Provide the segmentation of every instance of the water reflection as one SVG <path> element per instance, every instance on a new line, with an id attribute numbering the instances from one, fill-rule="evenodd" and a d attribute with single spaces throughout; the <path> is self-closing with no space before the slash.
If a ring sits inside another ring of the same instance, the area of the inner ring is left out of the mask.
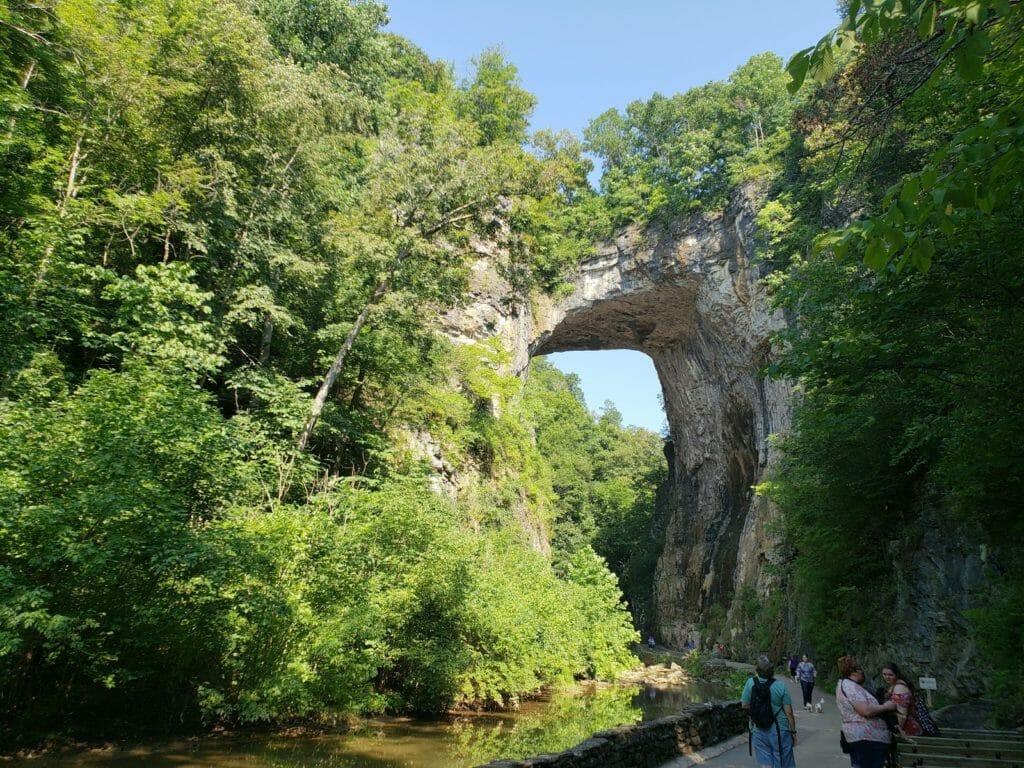
<path id="1" fill-rule="evenodd" d="M 9 764 L 25 768 L 125 768 L 132 766 L 159 768 L 468 768 L 501 757 L 515 758 L 563 750 L 606 728 L 667 716 L 694 702 L 722 699 L 725 693 L 722 687 L 703 683 L 664 689 L 612 686 L 592 686 L 525 704 L 518 712 L 476 714 L 434 721 L 391 718 L 372 720 L 356 731 L 342 735 L 289 738 L 278 737 L 210 738 L 180 741 L 128 749 L 47 757 Z"/>

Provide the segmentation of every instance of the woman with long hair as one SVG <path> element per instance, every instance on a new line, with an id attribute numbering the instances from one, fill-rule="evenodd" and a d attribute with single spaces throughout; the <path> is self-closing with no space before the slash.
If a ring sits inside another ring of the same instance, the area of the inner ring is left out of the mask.
<path id="1" fill-rule="evenodd" d="M 938 736 L 939 732 L 921 696 L 914 688 L 908 676 L 904 675 L 895 663 L 889 662 L 882 669 L 881 674 L 886 686 L 889 700 L 895 701 L 900 733 L 905 737 L 926 736 Z"/>
<path id="2" fill-rule="evenodd" d="M 836 690 L 836 703 L 842 719 L 842 742 L 844 750 L 849 753 L 852 768 L 884 768 L 892 739 L 889 729 L 880 715 L 896 710 L 896 704 L 893 700 L 882 704 L 863 687 L 865 677 L 863 669 L 854 656 L 843 656 L 838 659 L 838 669 L 840 677 Z"/>

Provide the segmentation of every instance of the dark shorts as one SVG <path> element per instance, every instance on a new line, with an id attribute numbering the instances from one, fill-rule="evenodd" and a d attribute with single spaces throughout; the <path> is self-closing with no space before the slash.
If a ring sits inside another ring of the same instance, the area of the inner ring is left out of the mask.
<path id="1" fill-rule="evenodd" d="M 863 740 L 849 743 L 850 751 L 851 768 L 884 768 L 886 759 L 890 749 L 890 744 L 879 742 Z"/>

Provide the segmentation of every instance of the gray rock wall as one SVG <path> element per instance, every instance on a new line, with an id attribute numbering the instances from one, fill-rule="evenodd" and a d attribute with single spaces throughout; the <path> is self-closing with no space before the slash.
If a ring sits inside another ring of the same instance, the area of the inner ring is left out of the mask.
<path id="1" fill-rule="evenodd" d="M 695 216 L 664 229 L 628 230 L 582 266 L 571 295 L 548 311 L 535 328 L 534 354 L 576 349 L 632 348 L 650 355 L 659 374 L 674 451 L 670 507 L 664 550 L 658 565 L 654 600 L 656 633 L 663 642 L 680 646 L 694 636 L 712 605 L 730 606 L 740 583 L 751 583 L 764 592 L 772 586 L 765 568 L 776 548 L 765 530 L 775 513 L 768 503 L 754 497 L 752 486 L 760 482 L 773 457 L 767 436 L 789 428 L 790 392 L 787 384 L 767 379 L 761 372 L 771 357 L 771 335 L 783 327 L 784 318 L 769 307 L 759 266 L 754 262 L 754 201 L 750 190 L 740 190 L 724 214 Z"/>
<path id="2" fill-rule="evenodd" d="M 772 357 L 771 336 L 785 325 L 785 318 L 769 307 L 756 254 L 756 196 L 753 188 L 740 188 L 721 214 L 696 215 L 662 227 L 627 229 L 580 266 L 567 296 L 519 298 L 501 275 L 502 254 L 486 244 L 479 244 L 468 304 L 445 317 L 446 332 L 457 342 L 499 337 L 511 354 L 511 370 L 525 372 L 531 356 L 569 350 L 634 349 L 650 355 L 660 378 L 672 442 L 663 550 L 655 575 L 652 622 L 658 639 L 676 647 L 697 639 L 713 607 L 727 610 L 726 635 L 738 625 L 740 587 L 753 587 L 760 600 L 779 587 L 776 564 L 786 555 L 770 532 L 778 511 L 752 491 L 777 458 L 768 438 L 789 429 L 792 394 L 789 384 L 768 379 L 760 373 Z M 880 630 L 876 662 L 887 656 L 944 679 L 947 691 L 960 696 L 977 690 L 979 675 L 963 612 L 977 605 L 985 591 L 981 556 L 969 533 L 951 535 L 936 521 L 915 551 L 893 559 L 899 585 L 891 626 Z M 801 617 L 789 610 L 785 627 L 781 625 L 778 651 L 799 646 Z"/>
<path id="3" fill-rule="evenodd" d="M 970 698 L 985 694 L 984 681 L 966 612 L 984 604 L 990 596 L 991 589 L 986 572 L 987 553 L 981 545 L 978 533 L 965 527 L 954 528 L 947 519 L 925 510 L 921 514 L 922 534 L 920 540 L 911 542 L 894 542 L 890 549 L 894 565 L 896 593 L 891 625 L 878 633 L 877 646 L 859 658 L 874 675 L 887 662 L 896 662 L 907 675 L 936 677 L 940 695 L 944 700 Z"/>
<path id="4" fill-rule="evenodd" d="M 501 276 L 501 255 L 481 243 L 472 274 L 472 290 L 467 304 L 445 317 L 446 333 L 457 342 L 499 337 L 510 351 L 513 371 L 524 370 L 531 356 L 560 351 L 629 348 L 651 356 L 662 384 L 669 427 L 674 446 L 665 547 L 657 568 L 654 606 L 656 633 L 664 642 L 681 645 L 693 635 L 711 605 L 729 605 L 739 583 L 754 583 L 763 591 L 771 587 L 763 567 L 775 550 L 764 528 L 775 514 L 769 504 L 753 496 L 752 486 L 761 480 L 772 459 L 767 437 L 788 428 L 790 394 L 787 384 L 768 380 L 760 371 L 771 358 L 770 335 L 784 325 L 782 315 L 770 309 L 754 258 L 754 198 L 751 190 L 742 188 L 724 213 L 694 216 L 665 227 L 629 228 L 613 241 L 601 245 L 573 279 L 571 293 L 557 300 L 542 296 L 528 303 L 514 298 L 510 285 Z"/>

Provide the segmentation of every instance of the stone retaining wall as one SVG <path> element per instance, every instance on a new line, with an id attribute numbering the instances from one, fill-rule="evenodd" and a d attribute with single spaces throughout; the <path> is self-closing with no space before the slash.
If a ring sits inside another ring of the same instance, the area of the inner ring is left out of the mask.
<path id="1" fill-rule="evenodd" d="M 517 760 L 497 760 L 479 768 L 608 768 L 655 768 L 680 756 L 690 754 L 744 732 L 747 726 L 747 716 L 738 701 L 729 703 L 694 705 L 685 709 L 679 714 L 653 721 L 618 727 L 594 734 L 591 738 L 564 752 Z"/>

